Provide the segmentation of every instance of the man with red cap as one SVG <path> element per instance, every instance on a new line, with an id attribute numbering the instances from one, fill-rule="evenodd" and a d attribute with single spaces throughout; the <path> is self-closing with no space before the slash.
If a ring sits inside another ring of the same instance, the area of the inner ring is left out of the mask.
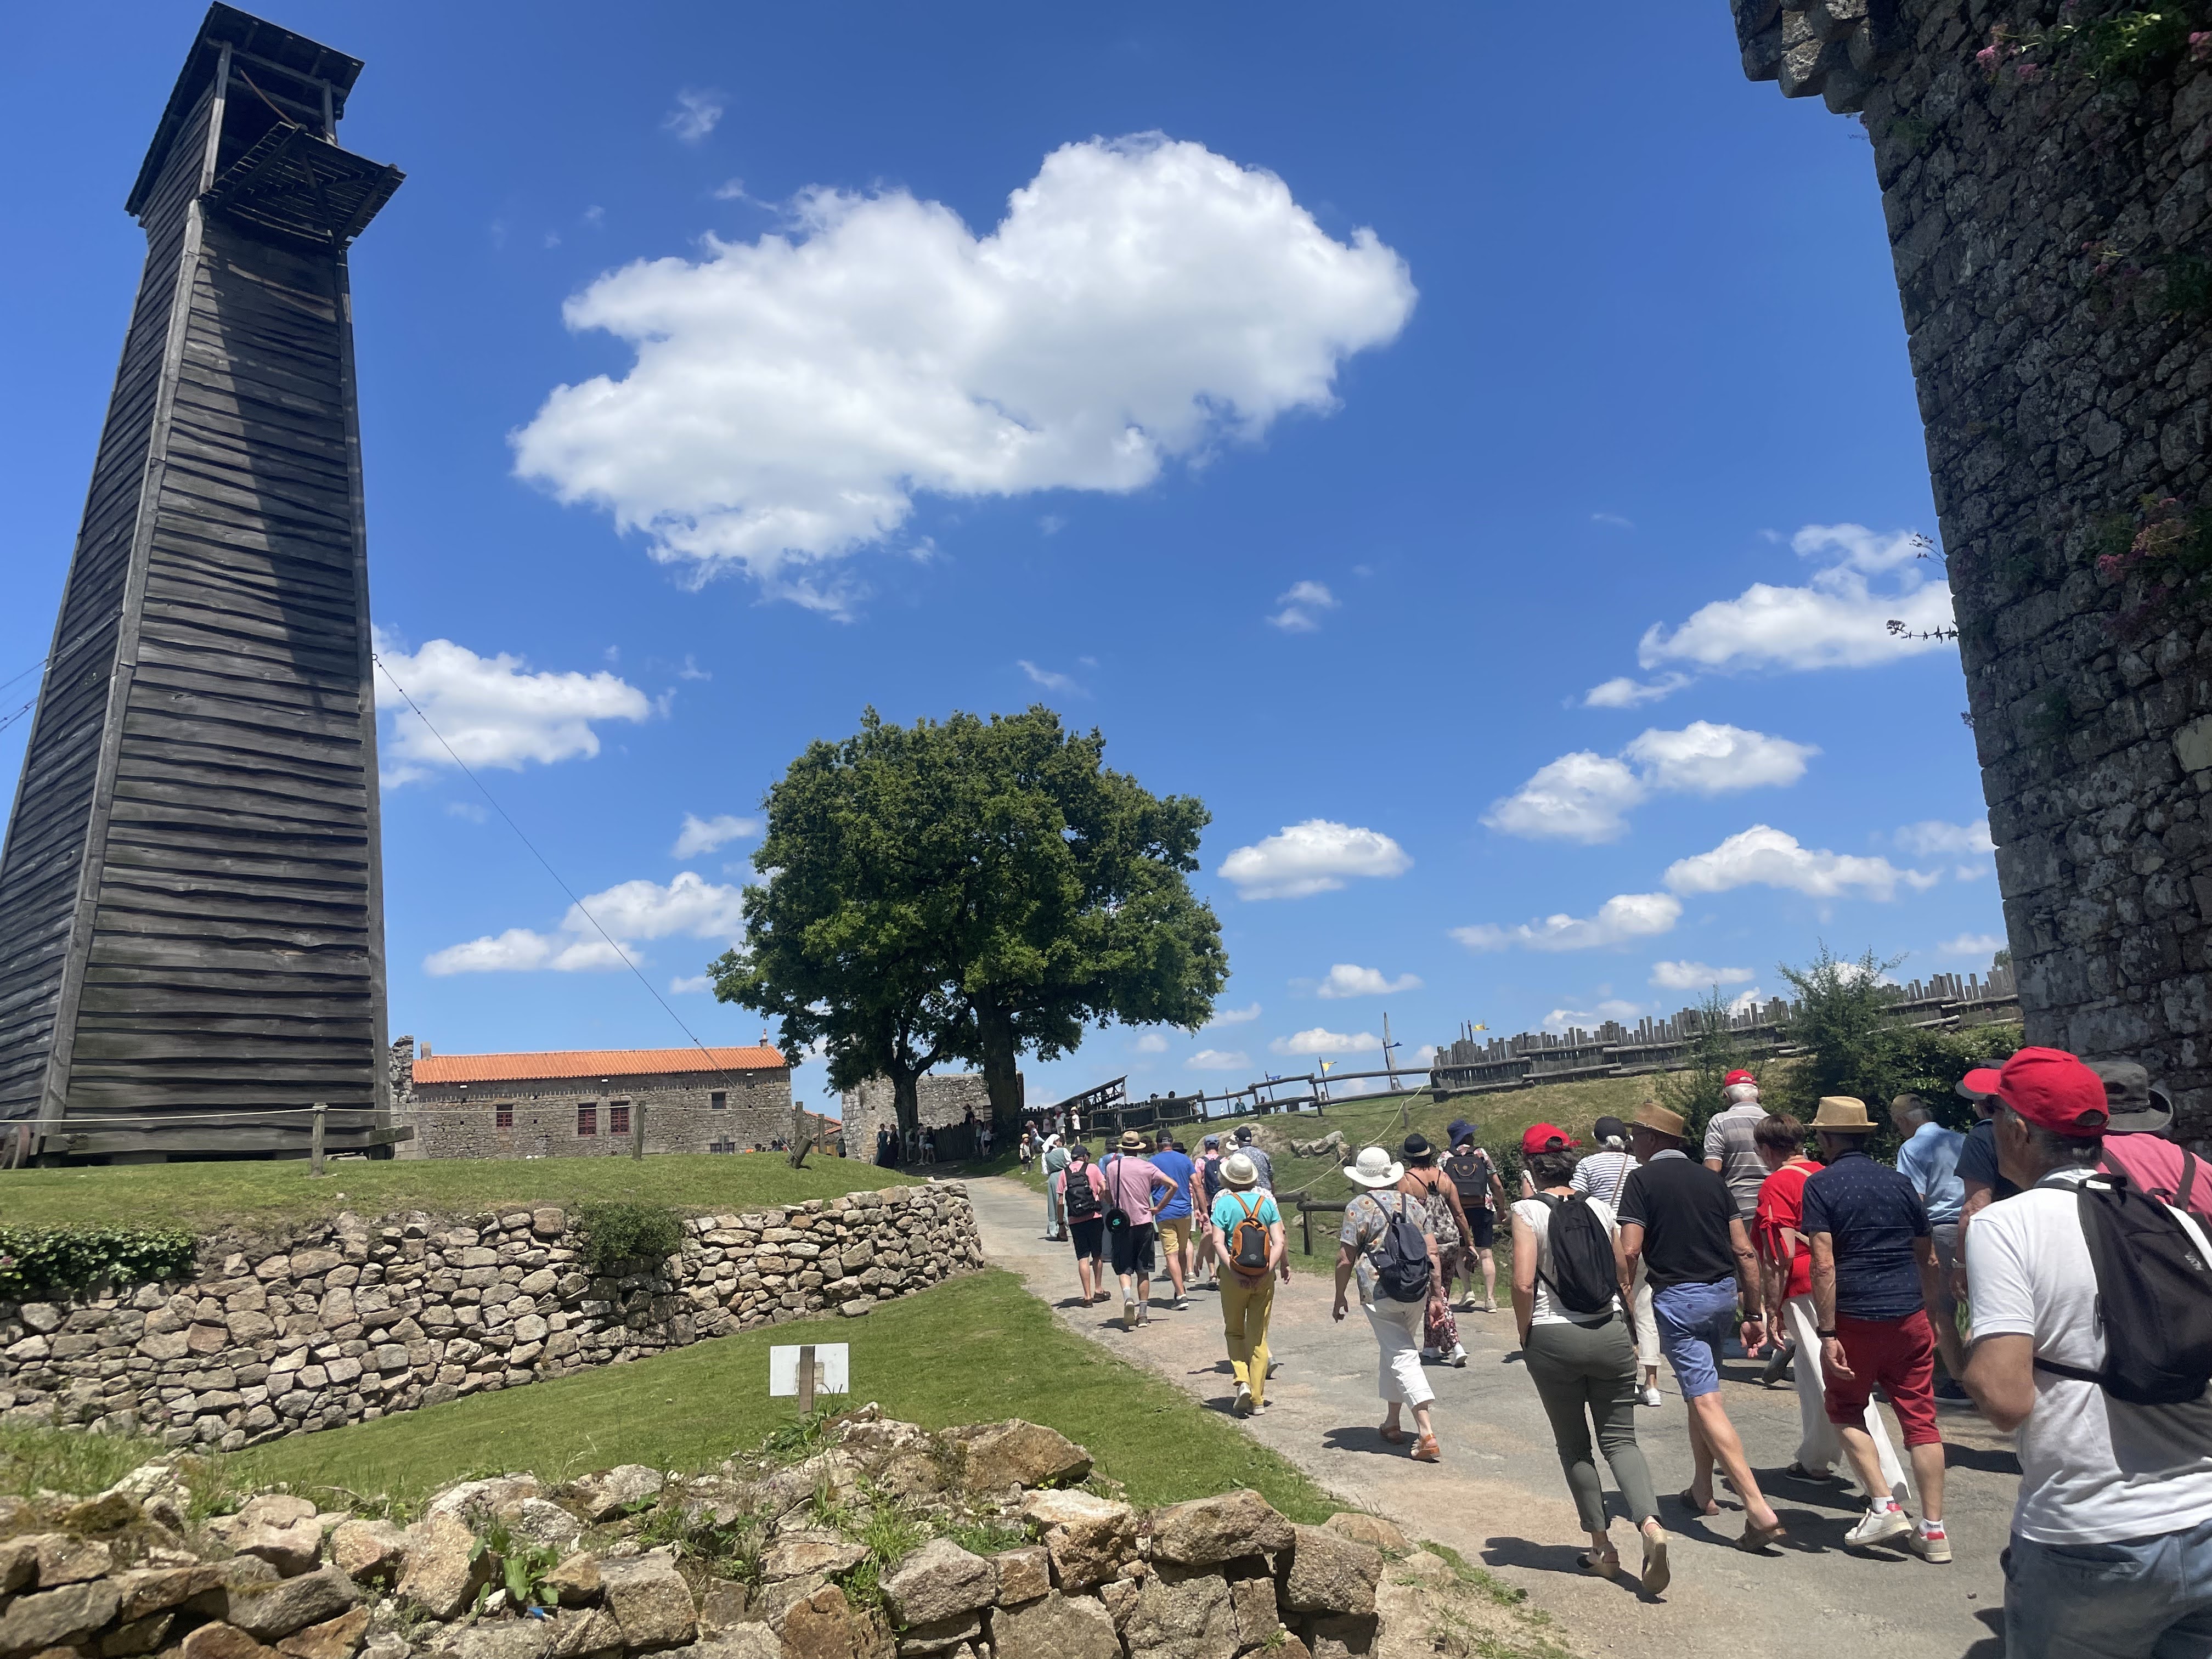
<path id="1" fill-rule="evenodd" d="M 1735 1070 L 1725 1074 L 1722 1091 L 1726 1108 L 1708 1120 L 1702 1146 L 1705 1168 L 1723 1176 L 1740 1216 L 1748 1228 L 1755 1218 L 1759 1191 L 1769 1172 L 1756 1147 L 1755 1130 L 1769 1114 L 1760 1103 L 1758 1082 L 1749 1071 Z"/>
<path id="2" fill-rule="evenodd" d="M 2105 1386 L 2112 1331 L 2156 1320 L 2162 1310 L 2103 1305 L 2091 1240 L 2091 1206 L 2130 1215 L 2132 1224 L 2179 1230 L 2177 1259 L 2203 1262 L 2212 1249 L 2195 1223 L 2095 1174 L 2109 1118 L 2104 1079 L 2069 1053 L 2031 1047 L 2012 1055 L 1995 1079 L 1995 1141 L 2002 1173 L 2023 1190 L 1980 1211 L 1966 1237 L 1974 1346 L 1960 1376 L 1986 1419 L 2002 1431 L 2014 1431 L 2022 1474 L 2006 1563 L 2005 1640 L 2008 1659 L 2059 1659 L 2059 1656 L 2199 1656 L 2212 1651 L 2212 1395 L 2168 1404 L 2130 1404 Z"/>

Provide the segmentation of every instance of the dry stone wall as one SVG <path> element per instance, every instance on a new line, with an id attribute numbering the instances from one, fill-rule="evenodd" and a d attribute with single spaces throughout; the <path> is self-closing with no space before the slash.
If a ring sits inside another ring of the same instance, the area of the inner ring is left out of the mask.
<path id="1" fill-rule="evenodd" d="M 2179 31 L 2212 27 L 2201 5 L 2165 10 L 2167 47 L 2133 58 L 2106 51 L 2117 36 L 2048 31 L 2112 18 L 2116 4 L 2044 0 L 1731 0 L 1747 74 L 1863 118 L 1882 195 L 1956 609 L 1968 695 L 2027 1038 L 2089 1056 L 2137 1058 L 2172 1090 L 2188 1138 L 2212 1136 L 2212 609 L 2204 577 L 2159 601 L 2160 562 L 2136 559 L 2145 532 L 2199 559 L 2212 552 L 2212 51 Z"/>
<path id="2" fill-rule="evenodd" d="M 598 1279 L 586 1271 L 580 1233 L 560 1208 L 465 1218 L 417 1214 L 367 1219 L 348 1213 L 290 1240 L 213 1241 L 204 1246 L 194 1279 L 67 1303 L 0 1304 L 0 1419 L 158 1433 L 170 1446 L 205 1443 L 225 1450 L 627 1360 L 737 1330 L 833 1310 L 854 1316 L 981 1264 L 980 1241 L 963 1185 L 937 1184 L 855 1193 L 790 1208 L 692 1218 L 681 1251 L 655 1272 Z"/>

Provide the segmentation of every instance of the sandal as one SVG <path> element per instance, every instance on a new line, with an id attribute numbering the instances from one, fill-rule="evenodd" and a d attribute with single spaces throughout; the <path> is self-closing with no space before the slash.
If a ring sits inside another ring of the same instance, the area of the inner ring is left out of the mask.
<path id="1" fill-rule="evenodd" d="M 1593 1551 L 1585 1551 L 1578 1557 L 1582 1571 L 1589 1575 L 1610 1579 L 1618 1574 L 1620 1565 L 1620 1559 L 1617 1553 L 1610 1551 L 1601 1553 Z"/>
<path id="2" fill-rule="evenodd" d="M 1718 1502 L 1709 1502 L 1702 1505 L 1690 1488 L 1685 1488 L 1679 1495 L 1679 1501 L 1695 1516 L 1710 1516 L 1717 1515 L 1720 1511 Z"/>
<path id="3" fill-rule="evenodd" d="M 1378 1427 L 1378 1433 L 1386 1443 L 1393 1444 L 1403 1443 L 1407 1437 L 1402 1429 L 1393 1426 L 1386 1422 Z"/>
<path id="4" fill-rule="evenodd" d="M 1747 1552 L 1760 1552 L 1786 1535 L 1786 1528 L 1778 1516 L 1771 1528 L 1761 1528 L 1747 1520 L 1746 1530 L 1736 1541 L 1738 1547 Z"/>
<path id="5" fill-rule="evenodd" d="M 1815 1472 L 1807 1468 L 1800 1462 L 1793 1461 L 1783 1472 L 1789 1476 L 1799 1480 L 1826 1482 L 1839 1479 L 1833 1468 Z"/>
<path id="6" fill-rule="evenodd" d="M 1668 1555 L 1668 1539 L 1663 1529 L 1660 1528 L 1656 1533 L 1645 1531 L 1640 1586 L 1645 1595 L 1656 1597 L 1664 1590 L 1672 1580 Z"/>
<path id="7" fill-rule="evenodd" d="M 1442 1461 L 1438 1442 L 1433 1435 L 1423 1435 L 1418 1438 L 1410 1455 L 1412 1460 L 1433 1463 Z"/>

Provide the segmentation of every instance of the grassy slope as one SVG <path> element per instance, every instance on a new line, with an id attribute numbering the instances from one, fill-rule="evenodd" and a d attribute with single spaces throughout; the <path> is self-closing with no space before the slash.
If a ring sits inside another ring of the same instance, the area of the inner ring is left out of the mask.
<path id="1" fill-rule="evenodd" d="M 465 1214 L 540 1205 L 574 1206 L 615 1198 L 661 1203 L 692 1212 L 728 1212 L 788 1203 L 912 1180 L 861 1161 L 811 1157 L 804 1170 L 792 1170 L 782 1154 L 697 1155 L 511 1160 L 343 1161 L 318 1181 L 304 1160 L 198 1163 L 9 1172 L 0 1176 L 0 1219 L 20 1225 L 100 1224 L 174 1225 L 200 1233 L 234 1227 L 268 1231 L 333 1216 L 345 1208 L 367 1216 L 414 1210 Z"/>
<path id="2" fill-rule="evenodd" d="M 738 1334 L 649 1359 L 316 1434 L 294 1437 L 229 1460 L 238 1479 L 339 1487 L 368 1499 L 385 1493 L 404 1504 L 463 1476 L 524 1469 L 556 1480 L 630 1461 L 678 1470 L 708 1465 L 754 1444 L 794 1415 L 793 1401 L 766 1395 L 769 1346 L 816 1340 L 851 1343 L 854 1401 L 877 1401 L 890 1415 L 936 1427 L 1017 1416 L 1055 1427 L 1090 1449 L 1103 1473 L 1126 1484 L 1132 1501 L 1152 1504 L 1250 1485 L 1296 1519 L 1316 1522 L 1339 1507 L 1298 1471 L 1237 1431 L 1231 1419 L 1069 1331 L 1011 1274 L 991 1269 L 879 1307 L 866 1319 L 808 1322 Z"/>

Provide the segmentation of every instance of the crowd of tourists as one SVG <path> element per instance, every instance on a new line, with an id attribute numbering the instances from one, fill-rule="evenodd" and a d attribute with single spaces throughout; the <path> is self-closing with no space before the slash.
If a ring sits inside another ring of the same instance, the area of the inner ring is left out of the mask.
<path id="1" fill-rule="evenodd" d="M 1893 1167 L 1869 1155 L 1882 1123 L 1861 1099 L 1823 1097 L 1808 1122 L 1769 1110 L 1750 1072 L 1730 1073 L 1693 1158 L 1684 1118 L 1650 1101 L 1629 1121 L 1599 1118 L 1588 1146 L 1558 1126 L 1539 1122 L 1521 1135 L 1517 1199 L 1466 1121 L 1453 1121 L 1442 1152 L 1419 1133 L 1352 1158 L 1335 1265 L 1333 1317 L 1346 1320 L 1355 1295 L 1376 1344 L 1382 1439 L 1425 1463 L 1443 1459 L 1426 1366 L 1466 1364 L 1456 1315 L 1496 1309 L 1495 1231 L 1510 1229 L 1510 1304 L 1526 1370 L 1548 1420 L 1595 1576 L 1620 1575 L 1598 1462 L 1602 1458 L 1640 1538 L 1639 1586 L 1656 1595 L 1670 1583 L 1669 1539 L 1638 1435 L 1637 1408 L 1659 1407 L 1662 1358 L 1684 1401 L 1692 1477 L 1676 1501 L 1693 1517 L 1718 1516 L 1723 1482 L 1745 1512 L 1739 1548 L 1761 1553 L 1789 1536 L 1727 1413 L 1722 1362 L 1737 1343 L 1770 1384 L 1793 1380 L 1801 1418 L 1790 1479 L 1851 1483 L 1865 1508 L 1843 1541 L 1948 1563 L 1942 1403 L 1969 1407 L 2015 1438 L 2022 1478 L 2004 1563 L 2006 1650 L 2013 1657 L 2103 1655 L 2212 1656 L 2212 1176 L 2173 1137 L 2173 1106 L 2139 1066 L 2032 1047 L 1957 1084 L 1977 1119 L 1970 1133 L 1949 1129 L 1925 1097 L 1899 1095 L 1886 1109 L 1898 1140 Z M 1188 1153 L 1168 1133 L 1124 1133 L 1096 1160 L 1076 1139 L 1041 1138 L 1051 1236 L 1072 1241 L 1083 1302 L 1119 1303 L 1125 1330 L 1149 1324 L 1155 1276 L 1176 1310 L 1196 1287 L 1216 1289 L 1240 1417 L 1266 1411 L 1268 1318 L 1291 1267 L 1269 1161 L 1246 1125 Z M 1876 1400 L 1894 1413 L 1901 1456 Z"/>

